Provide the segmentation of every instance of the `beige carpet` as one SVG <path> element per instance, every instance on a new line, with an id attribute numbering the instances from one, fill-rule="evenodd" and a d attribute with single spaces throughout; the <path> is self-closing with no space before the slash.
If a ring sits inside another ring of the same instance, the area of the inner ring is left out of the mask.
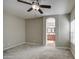
<path id="1" fill-rule="evenodd" d="M 26 45 L 22 45 L 15 48 L 11 49 L 10 49 L 6 51 L 4 51 L 4 57 L 2 58 L 7 59 L 74 59 L 71 53 L 68 49 L 59 49 L 47 46 L 32 46 Z"/>

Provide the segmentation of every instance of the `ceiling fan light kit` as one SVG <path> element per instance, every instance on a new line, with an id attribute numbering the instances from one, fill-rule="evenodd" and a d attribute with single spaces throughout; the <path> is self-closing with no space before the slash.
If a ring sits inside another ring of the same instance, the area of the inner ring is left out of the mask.
<path id="1" fill-rule="evenodd" d="M 37 5 L 32 5 L 33 10 L 39 10 L 39 6 Z"/>
<path id="2" fill-rule="evenodd" d="M 31 8 L 27 10 L 27 12 L 31 12 L 29 11 L 35 10 L 39 11 L 39 13 L 43 14 L 43 11 L 39 8 L 51 8 L 51 6 L 49 5 L 40 5 L 38 1 L 39 0 L 35 0 L 31 3 L 21 0 L 16 0 L 19 2 L 24 3 L 30 5 L 32 5 Z"/>

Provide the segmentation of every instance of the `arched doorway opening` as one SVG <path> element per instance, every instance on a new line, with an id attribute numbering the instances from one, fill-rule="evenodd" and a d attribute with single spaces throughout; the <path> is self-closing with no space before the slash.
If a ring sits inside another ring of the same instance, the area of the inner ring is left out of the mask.
<path id="1" fill-rule="evenodd" d="M 55 18 L 47 18 L 46 21 L 46 45 L 49 46 L 55 47 L 56 36 L 55 29 Z"/>

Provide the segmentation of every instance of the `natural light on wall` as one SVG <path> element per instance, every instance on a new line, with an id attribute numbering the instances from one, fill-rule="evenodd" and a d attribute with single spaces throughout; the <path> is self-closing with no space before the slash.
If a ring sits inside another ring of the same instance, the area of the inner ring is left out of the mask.
<path id="1" fill-rule="evenodd" d="M 75 21 L 74 19 L 71 23 L 71 41 L 74 45 L 75 43 Z"/>

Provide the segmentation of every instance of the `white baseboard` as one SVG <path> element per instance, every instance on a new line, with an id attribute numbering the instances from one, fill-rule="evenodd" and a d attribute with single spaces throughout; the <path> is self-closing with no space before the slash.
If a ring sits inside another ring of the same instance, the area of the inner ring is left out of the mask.
<path id="1" fill-rule="evenodd" d="M 69 49 L 70 51 L 70 48 L 68 47 L 57 47 L 55 48 L 65 49 Z"/>
<path id="2" fill-rule="evenodd" d="M 71 48 L 70 50 L 71 52 L 75 59 L 75 54 Z"/>
<path id="3" fill-rule="evenodd" d="M 40 44 L 31 42 L 26 42 L 26 44 L 30 45 L 34 45 L 38 46 L 42 44 Z"/>
<path id="4" fill-rule="evenodd" d="M 57 47 L 55 48 L 65 49 L 69 49 L 75 59 L 75 54 L 71 48 L 67 47 Z"/>
<path id="5" fill-rule="evenodd" d="M 27 42 L 22 42 L 20 43 L 19 43 L 15 45 L 13 45 L 9 47 L 3 49 L 3 51 L 10 49 L 15 47 L 26 43 Z"/>

